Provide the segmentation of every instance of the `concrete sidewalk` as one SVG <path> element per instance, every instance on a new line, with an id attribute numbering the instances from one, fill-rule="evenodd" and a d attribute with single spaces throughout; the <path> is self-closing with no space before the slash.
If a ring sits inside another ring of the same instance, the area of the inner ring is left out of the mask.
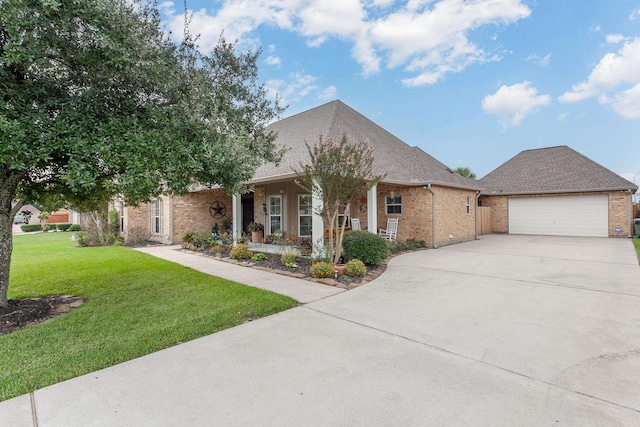
<path id="1" fill-rule="evenodd" d="M 343 292 L 343 289 L 261 270 L 241 266 L 218 260 L 211 257 L 179 251 L 180 245 L 156 246 L 138 248 L 137 250 L 154 256 L 186 266 L 201 272 L 254 287 L 271 291 L 291 297 L 303 304 L 315 301 Z"/>

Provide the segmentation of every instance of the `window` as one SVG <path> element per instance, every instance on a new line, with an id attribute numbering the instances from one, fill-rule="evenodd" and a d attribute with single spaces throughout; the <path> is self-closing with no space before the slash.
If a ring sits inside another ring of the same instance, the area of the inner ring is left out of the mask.
<path id="1" fill-rule="evenodd" d="M 401 196 L 397 195 L 394 195 L 394 197 L 387 196 L 386 199 L 386 213 L 389 214 L 401 214 L 402 212 L 402 201 Z"/>
<path id="2" fill-rule="evenodd" d="M 269 234 L 273 234 L 277 232 L 282 230 L 282 198 L 279 194 L 274 196 L 269 196 L 268 208 L 269 220 Z"/>
<path id="3" fill-rule="evenodd" d="M 346 205 L 339 205 L 338 210 L 338 227 L 342 227 L 342 226 L 345 216 Z M 351 217 L 347 216 L 347 221 L 345 227 L 350 227 L 350 218 Z"/>
<path id="4" fill-rule="evenodd" d="M 151 207 L 151 230 L 152 234 L 157 235 L 162 234 L 162 201 L 159 199 L 157 199 L 152 202 Z"/>
<path id="5" fill-rule="evenodd" d="M 120 232 L 124 232 L 124 203 L 125 202 L 121 201 L 119 203 L 119 208 L 118 212 L 119 216 L 119 222 Z"/>
<path id="6" fill-rule="evenodd" d="M 471 199 L 472 198 L 468 197 L 466 199 L 466 213 L 469 214 L 471 213 Z"/>
<path id="7" fill-rule="evenodd" d="M 300 237 L 307 237 L 312 235 L 312 195 L 298 195 L 298 232 Z"/>

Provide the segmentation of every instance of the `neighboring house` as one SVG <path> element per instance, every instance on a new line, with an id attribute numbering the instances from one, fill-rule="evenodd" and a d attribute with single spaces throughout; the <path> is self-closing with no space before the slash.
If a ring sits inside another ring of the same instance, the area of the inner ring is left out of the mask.
<path id="1" fill-rule="evenodd" d="M 632 214 L 632 196 L 639 187 L 566 146 L 553 147 L 523 151 L 478 181 L 483 188 L 480 198 L 480 204 L 491 208 L 491 227 L 493 232 L 522 234 L 584 236 L 627 236 L 631 234 Z"/>
<path id="2" fill-rule="evenodd" d="M 476 219 L 475 208 L 481 187 L 476 180 L 462 177 L 417 147 L 411 147 L 373 122 L 340 101 L 334 101 L 284 119 L 270 125 L 267 129 L 278 133 L 276 144 L 288 149 L 279 165 L 269 163 L 259 167 L 252 181 L 247 184 L 251 191 L 245 194 L 230 196 L 222 189 L 193 191 L 184 197 L 170 196 L 161 198 L 135 209 L 128 209 L 117 201 L 115 206 L 121 213 L 121 228 L 125 232 L 134 225 L 149 230 L 156 240 L 167 242 L 178 242 L 188 231 L 210 231 L 216 222 L 222 231 L 225 218 L 232 219 L 244 232 L 251 221 L 265 224 L 265 235 L 283 232 L 285 236 L 310 236 L 315 243 L 322 238 L 325 227 L 319 216 L 312 214 L 320 202 L 296 184 L 294 170 L 309 159 L 305 143 L 312 145 L 319 141 L 319 137 L 339 140 L 345 133 L 350 141 L 367 140 L 373 148 L 375 156 L 374 173 L 387 172 L 386 178 L 352 204 L 350 216 L 360 218 L 361 227 L 375 233 L 386 226 L 388 218 L 399 218 L 398 240 L 416 239 L 423 240 L 430 246 L 442 245 L 474 239 L 476 235 Z"/>

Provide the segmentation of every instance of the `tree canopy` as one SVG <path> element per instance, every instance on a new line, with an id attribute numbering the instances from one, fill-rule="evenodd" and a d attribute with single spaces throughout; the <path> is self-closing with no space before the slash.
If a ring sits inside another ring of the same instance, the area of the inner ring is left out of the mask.
<path id="1" fill-rule="evenodd" d="M 0 10 L 0 273 L 0 305 L 5 305 L 11 249 L 11 221 L 25 201 L 52 207 L 56 204 L 88 207 L 103 203 L 115 194 L 121 194 L 129 204 L 135 204 L 165 192 L 183 194 L 195 183 L 207 186 L 220 185 L 233 193 L 253 176 L 256 167 L 267 161 L 277 161 L 280 155 L 273 142 L 276 136 L 265 131 L 265 126 L 283 111 L 277 101 L 270 102 L 263 87 L 258 85 L 257 52 L 237 53 L 235 44 L 221 40 L 211 53 L 202 54 L 187 31 L 181 43 L 173 42 L 161 28 L 158 10 L 154 4 L 135 0 L 2 0 Z"/>
<path id="2" fill-rule="evenodd" d="M 331 138 L 324 139 L 320 137 L 319 141 L 312 146 L 306 145 L 310 159 L 309 163 L 302 163 L 296 173 L 300 174 L 299 185 L 323 200 L 323 208 L 320 214 L 329 230 L 329 244 L 328 253 L 330 261 L 337 264 L 342 252 L 342 241 L 347 219 L 350 214 L 350 208 L 352 203 L 367 193 L 370 188 L 378 183 L 386 175 L 373 173 L 373 163 L 375 159 L 373 149 L 367 141 L 349 142 L 345 134 L 338 143 Z M 343 215 L 343 223 L 338 222 L 339 215 Z M 334 229 L 337 231 L 334 244 Z"/>

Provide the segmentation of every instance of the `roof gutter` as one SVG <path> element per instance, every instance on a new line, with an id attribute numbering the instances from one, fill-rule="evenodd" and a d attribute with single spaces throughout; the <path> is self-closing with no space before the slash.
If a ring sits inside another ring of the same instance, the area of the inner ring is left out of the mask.
<path id="1" fill-rule="evenodd" d="M 435 193 L 432 188 L 432 184 L 428 183 L 430 184 L 427 184 L 426 189 L 431 193 L 432 197 L 432 242 L 431 246 L 433 249 L 437 249 L 436 240 L 436 197 Z"/>
<path id="2" fill-rule="evenodd" d="M 621 188 L 607 188 L 585 189 L 552 190 L 522 191 L 512 191 L 508 192 L 498 191 L 499 192 L 493 191 L 481 191 L 481 196 L 500 196 L 523 195 L 553 194 L 580 193 L 606 192 L 615 191 L 633 191 L 633 189 L 625 188 Z"/>

